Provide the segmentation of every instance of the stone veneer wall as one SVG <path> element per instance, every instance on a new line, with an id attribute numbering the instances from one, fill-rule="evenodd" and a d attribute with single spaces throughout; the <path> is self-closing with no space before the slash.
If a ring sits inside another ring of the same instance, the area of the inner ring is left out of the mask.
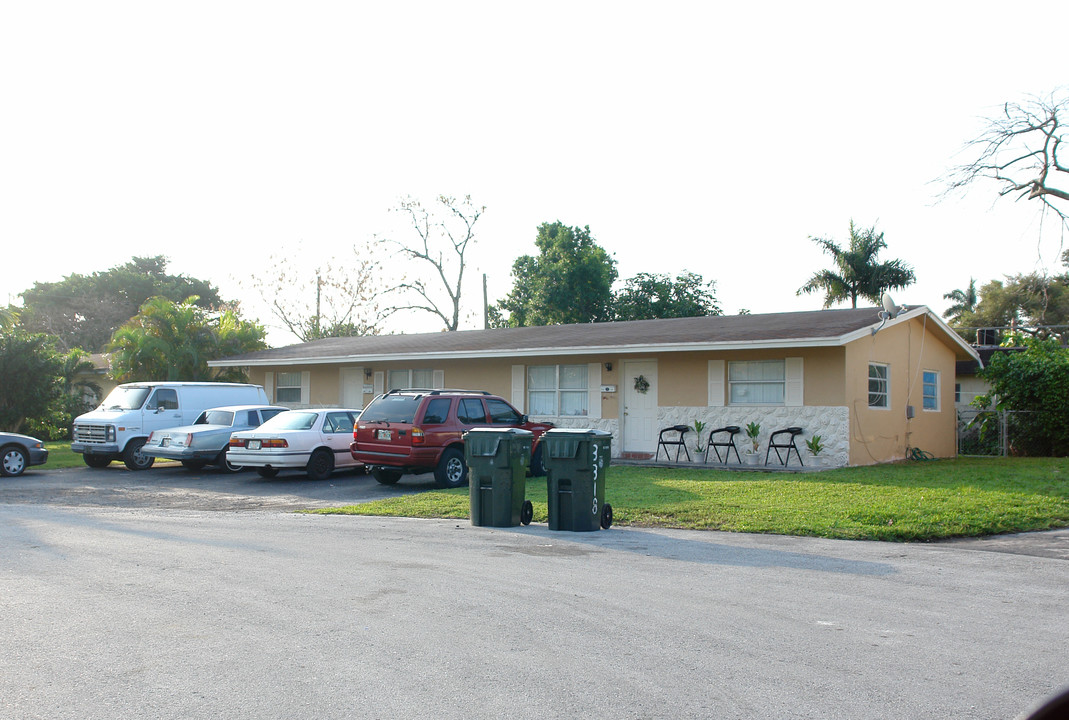
<path id="1" fill-rule="evenodd" d="M 759 408 L 755 407 L 662 407 L 658 409 L 658 427 L 663 428 L 679 424 L 692 425 L 696 419 L 706 423 L 704 443 L 712 429 L 729 425 L 738 425 L 742 430 L 735 438 L 740 453 L 744 453 L 748 445 L 745 427 L 749 422 L 756 421 L 761 425 L 759 452 L 763 461 L 769 437 L 773 431 L 792 426 L 802 427 L 804 431 L 797 442 L 804 461 L 809 453 L 803 441 L 820 434 L 830 468 L 848 465 L 849 449 L 849 415 L 847 407 L 804 406 Z M 553 422 L 556 427 L 603 430 L 612 433 L 612 457 L 620 457 L 622 450 L 620 442 L 620 424 L 618 419 L 577 417 L 547 418 L 531 420 Z M 693 457 L 695 436 L 693 431 L 686 436 Z"/>
<path id="2" fill-rule="evenodd" d="M 756 421 L 761 425 L 759 452 L 763 461 L 771 432 L 793 426 L 803 427 L 803 433 L 796 441 L 804 461 L 809 451 L 803 443 L 814 435 L 820 435 L 829 467 L 847 466 L 849 457 L 849 412 L 846 406 L 802 406 L 798 407 L 720 407 L 712 408 L 690 407 L 663 407 L 658 409 L 658 425 L 662 428 L 679 424 L 692 425 L 696 419 L 706 423 L 704 445 L 712 429 L 737 424 L 742 431 L 734 437 L 740 453 L 744 453 L 749 443 L 744 429 L 748 423 Z M 687 434 L 688 444 L 693 454 L 695 436 L 693 432 Z"/>
<path id="3" fill-rule="evenodd" d="M 583 416 L 570 417 L 534 417 L 530 418 L 532 422 L 548 422 L 553 423 L 555 427 L 569 429 L 591 429 L 609 432 L 613 435 L 611 443 L 611 457 L 620 457 L 621 453 L 620 442 L 620 425 L 618 419 L 599 418 L 590 418 Z"/>

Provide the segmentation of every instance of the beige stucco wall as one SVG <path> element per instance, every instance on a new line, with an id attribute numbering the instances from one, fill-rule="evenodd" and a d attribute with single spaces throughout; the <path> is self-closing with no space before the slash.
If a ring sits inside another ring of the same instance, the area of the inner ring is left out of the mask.
<path id="1" fill-rule="evenodd" d="M 783 359 L 789 357 L 802 357 L 804 362 L 804 396 L 806 405 L 842 405 L 844 394 L 842 379 L 845 356 L 842 348 L 801 348 L 773 350 L 738 351 L 722 353 L 697 352 L 650 355 L 658 364 L 658 405 L 704 407 L 708 399 L 708 363 L 709 359 L 743 360 Z M 547 355 L 527 358 L 483 359 L 380 363 L 355 363 L 351 366 L 383 373 L 386 378 L 391 370 L 431 369 L 443 372 L 445 387 L 487 390 L 511 400 L 512 365 L 597 364 L 601 367 L 597 385 L 617 385 L 617 391 L 602 393 L 601 418 L 614 418 L 619 416 L 623 356 L 607 355 L 558 356 Z M 276 366 L 250 369 L 250 382 L 273 385 L 265 380 L 265 373 L 309 371 L 311 375 L 309 404 L 315 406 L 335 405 L 341 403 L 341 363 L 321 366 Z M 373 393 L 365 393 L 364 404 L 373 399 Z M 611 364 L 611 370 L 605 368 L 605 363 Z"/>
<path id="2" fill-rule="evenodd" d="M 819 433 L 838 464 L 867 464 L 902 459 L 910 446 L 944 457 L 955 455 L 954 349 L 921 318 L 887 325 L 875 336 L 867 335 L 840 347 L 758 349 L 723 352 L 678 352 L 643 355 L 656 362 L 658 422 L 664 426 L 703 418 L 715 426 L 760 421 L 765 432 L 795 424 L 805 428 L 805 438 Z M 619 437 L 622 420 L 621 406 L 624 396 L 624 355 L 610 353 L 597 355 L 553 355 L 519 358 L 377 362 L 357 364 L 362 385 L 372 386 L 377 373 L 387 377 L 390 370 L 428 369 L 442 372 L 443 387 L 488 390 L 513 402 L 513 365 L 596 364 L 597 375 L 590 379 L 592 387 L 616 385 L 616 392 L 601 392 L 600 417 L 546 418 L 562 426 L 602 428 L 614 432 L 613 454 L 625 451 Z M 732 361 L 803 358 L 803 403 L 802 407 L 733 406 L 722 403 L 709 404 L 709 360 Z M 320 407 L 342 403 L 342 364 L 251 368 L 250 381 L 271 386 L 264 373 L 307 371 L 311 374 L 309 404 Z M 871 361 L 890 365 L 890 409 L 868 408 L 868 366 Z M 922 371 L 937 370 L 940 378 L 940 410 L 923 411 Z M 907 420 L 905 407 L 910 404 L 915 407 L 915 418 Z M 373 393 L 363 394 L 363 406 L 373 399 Z M 372 371 L 371 380 L 364 380 L 364 368 Z"/>
<path id="3" fill-rule="evenodd" d="M 845 381 L 850 413 L 850 465 L 860 465 L 904 459 L 910 447 L 924 450 L 938 457 L 952 457 L 956 452 L 956 440 L 954 393 L 955 353 L 925 324 L 924 317 L 886 327 L 875 336 L 867 336 L 847 344 Z M 870 362 L 889 365 L 889 408 L 870 408 L 868 404 L 868 369 Z M 939 411 L 923 410 L 922 373 L 926 370 L 939 372 Z M 907 418 L 907 408 L 913 406 L 914 418 Z"/>
<path id="4" fill-rule="evenodd" d="M 990 383 L 974 375 L 959 376 L 956 381 L 960 386 L 960 397 L 956 402 L 957 408 L 971 410 L 972 408 L 971 403 L 977 396 L 986 394 L 991 388 Z"/>

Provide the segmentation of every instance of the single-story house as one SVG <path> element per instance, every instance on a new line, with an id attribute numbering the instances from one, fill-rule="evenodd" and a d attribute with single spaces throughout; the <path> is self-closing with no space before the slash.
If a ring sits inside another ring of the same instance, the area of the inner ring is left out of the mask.
<path id="1" fill-rule="evenodd" d="M 92 366 L 89 370 L 75 374 L 74 381 L 79 382 L 86 382 L 94 384 L 100 389 L 99 393 L 87 387 L 82 394 L 87 404 L 94 405 L 99 404 L 118 384 L 110 375 L 110 368 L 109 355 L 104 353 L 92 353 L 87 359 Z"/>
<path id="2" fill-rule="evenodd" d="M 804 428 L 804 439 L 819 434 L 836 465 L 861 465 L 903 459 L 912 447 L 946 458 L 956 453 L 955 362 L 978 359 L 976 352 L 927 307 L 918 306 L 884 320 L 876 308 L 686 318 L 416 334 L 333 338 L 244 354 L 209 362 L 212 367 L 246 367 L 251 382 L 264 384 L 271 401 L 296 407 L 335 405 L 362 407 L 385 390 L 408 387 L 481 389 L 501 395 L 529 416 L 565 427 L 586 427 L 611 431 L 613 456 L 653 457 L 657 449 L 658 433 L 664 427 L 704 420 L 710 428 L 759 422 L 762 454 L 772 431 L 792 426 Z"/>

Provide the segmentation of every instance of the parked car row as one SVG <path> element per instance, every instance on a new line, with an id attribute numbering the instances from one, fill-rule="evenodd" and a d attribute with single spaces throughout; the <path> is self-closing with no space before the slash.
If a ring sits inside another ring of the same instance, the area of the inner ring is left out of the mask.
<path id="1" fill-rule="evenodd" d="M 482 391 L 431 389 L 392 390 L 374 399 L 363 411 L 354 408 L 294 409 L 268 404 L 262 386 L 224 383 L 174 383 L 132 383 L 118 386 L 97 409 L 74 420 L 72 449 L 92 468 L 102 468 L 119 459 L 131 470 L 148 469 L 157 457 L 181 462 L 183 466 L 194 471 L 213 465 L 228 473 L 254 467 L 263 478 L 275 477 L 282 469 L 303 469 L 312 479 L 324 479 L 337 469 L 365 466 L 380 484 L 395 484 L 403 474 L 433 472 L 438 486 L 457 487 L 466 484 L 468 472 L 463 450 L 463 434 L 474 427 L 522 428 L 533 433 L 531 474 L 543 475 L 541 436 L 554 425 L 533 422 L 502 398 Z M 20 475 L 27 466 L 44 464 L 48 454 L 41 441 L 22 435 L 0 434 L 3 475 Z M 263 402 L 202 407 L 219 398 L 235 400 L 253 398 Z"/>
<path id="2" fill-rule="evenodd" d="M 142 452 L 153 457 L 180 461 L 185 468 L 196 470 L 201 469 L 207 465 L 213 465 L 230 472 L 236 472 L 242 468 L 228 460 L 227 453 L 232 433 L 252 429 L 281 413 L 288 411 L 287 407 L 275 406 L 238 405 L 213 408 L 205 411 L 190 425 L 153 431 L 142 448 Z"/>

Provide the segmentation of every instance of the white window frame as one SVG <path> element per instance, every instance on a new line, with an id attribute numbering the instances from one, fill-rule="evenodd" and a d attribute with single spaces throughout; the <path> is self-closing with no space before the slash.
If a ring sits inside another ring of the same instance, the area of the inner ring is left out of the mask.
<path id="1" fill-rule="evenodd" d="M 782 407 L 786 405 L 787 395 L 787 364 L 786 359 L 774 359 L 739 361 L 728 361 L 728 386 L 727 401 L 730 406 L 747 406 Z M 777 402 L 767 402 L 735 401 L 735 389 L 744 386 L 755 386 L 757 385 L 778 385 L 781 389 L 781 400 Z M 732 368 L 744 365 L 749 366 L 758 364 L 767 365 L 777 364 L 782 371 L 782 378 L 774 380 L 732 380 Z"/>
<path id="2" fill-rule="evenodd" d="M 867 404 L 870 409 L 881 410 L 891 410 L 891 380 L 890 365 L 885 363 L 876 363 L 870 362 L 868 365 L 866 388 Z M 882 381 L 885 387 L 882 392 L 878 391 L 874 392 L 871 388 L 871 384 L 873 380 Z M 884 377 L 873 377 L 873 368 L 882 368 L 884 372 Z M 883 396 L 883 404 L 873 404 L 873 396 Z"/>
<path id="3" fill-rule="evenodd" d="M 939 371 L 931 370 L 922 370 L 922 410 L 929 412 L 937 412 L 941 410 L 940 395 L 940 388 L 941 380 Z M 935 407 L 928 407 L 927 402 L 930 398 Z M 933 388 L 933 392 L 930 396 L 927 391 L 930 386 Z M 933 380 L 930 384 L 928 380 L 928 376 L 933 376 Z"/>
<path id="4" fill-rule="evenodd" d="M 301 380 L 301 371 L 281 371 L 276 373 L 275 380 L 275 402 L 279 404 L 290 405 L 299 405 L 302 403 Z M 282 391 L 292 391 L 296 389 L 296 399 L 284 399 L 281 396 Z M 281 381 L 287 376 L 296 377 L 296 384 L 285 384 Z"/>
<path id="5" fill-rule="evenodd" d="M 388 384 L 390 384 L 390 378 L 396 373 L 408 373 L 405 387 L 387 387 L 386 390 L 399 389 L 407 389 L 417 387 L 414 383 L 414 374 L 418 372 L 421 373 L 429 373 L 431 377 L 430 383 L 426 384 L 421 384 L 417 386 L 421 389 L 425 388 L 432 389 L 435 384 L 435 371 L 431 368 L 417 368 L 413 369 L 400 369 L 387 371 L 386 379 Z"/>
<path id="6" fill-rule="evenodd" d="M 539 365 L 527 365 L 527 383 L 526 404 L 528 408 L 533 408 L 535 404 L 531 402 L 532 393 L 548 395 L 553 393 L 554 412 L 549 414 L 539 413 L 539 417 L 588 417 L 592 416 L 591 407 L 591 375 L 589 363 L 575 363 L 573 364 Z M 561 368 L 582 368 L 586 375 L 586 385 L 581 388 L 561 388 Z M 578 414 L 560 415 L 562 393 L 572 394 L 577 397 L 581 395 L 583 399 L 584 413 Z M 554 368 L 554 386 L 550 388 L 531 388 L 531 370 Z"/>
<path id="7" fill-rule="evenodd" d="M 272 390 L 268 397 L 273 396 L 276 404 L 294 408 L 308 407 L 310 400 L 310 371 L 279 371 L 274 373 L 271 384 Z M 291 390 L 295 388 L 299 390 L 298 400 L 283 400 L 278 397 L 278 390 Z M 280 379 L 285 375 L 293 375 L 299 378 L 299 385 L 280 384 Z"/>

